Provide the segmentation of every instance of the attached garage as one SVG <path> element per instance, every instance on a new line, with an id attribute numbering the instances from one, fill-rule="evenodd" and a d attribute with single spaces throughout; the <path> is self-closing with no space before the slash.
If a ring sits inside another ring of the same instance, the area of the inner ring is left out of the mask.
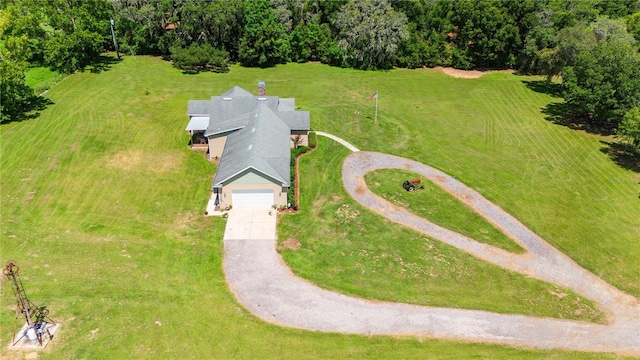
<path id="1" fill-rule="evenodd" d="M 234 207 L 239 208 L 255 207 L 268 208 L 277 203 L 274 200 L 274 191 L 265 189 L 266 190 L 251 189 L 253 190 L 232 190 L 232 203 Z"/>

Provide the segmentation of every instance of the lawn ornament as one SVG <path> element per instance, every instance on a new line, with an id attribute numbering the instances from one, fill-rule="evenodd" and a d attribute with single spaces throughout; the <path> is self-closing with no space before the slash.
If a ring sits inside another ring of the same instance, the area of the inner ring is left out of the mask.
<path id="1" fill-rule="evenodd" d="M 8 278 L 12 286 L 12 289 L 16 298 L 16 316 L 14 326 L 14 333 L 12 343 L 13 347 L 21 340 L 26 337 L 29 343 L 42 347 L 53 338 L 53 333 L 57 328 L 57 324 L 48 316 L 49 310 L 44 306 L 37 306 L 31 301 L 28 298 L 18 274 L 20 268 L 11 260 L 3 270 L 3 274 Z M 21 329 L 22 334 L 16 341 L 16 327 L 19 317 L 18 313 L 22 313 L 27 323 Z"/>
<path id="2" fill-rule="evenodd" d="M 409 180 L 405 180 L 403 184 L 403 187 L 405 190 L 410 192 L 419 189 L 424 189 L 424 187 L 421 183 L 421 179 L 417 178 L 410 181 Z"/>

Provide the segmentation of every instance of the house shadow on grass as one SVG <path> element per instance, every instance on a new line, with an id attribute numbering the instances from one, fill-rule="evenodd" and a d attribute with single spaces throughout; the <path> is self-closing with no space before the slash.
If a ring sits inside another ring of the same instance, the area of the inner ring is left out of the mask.
<path id="1" fill-rule="evenodd" d="M 600 141 L 601 144 L 606 145 L 599 150 L 608 155 L 615 163 L 624 168 L 635 172 L 640 174 L 640 153 L 636 151 L 622 143 L 614 142 Z"/>

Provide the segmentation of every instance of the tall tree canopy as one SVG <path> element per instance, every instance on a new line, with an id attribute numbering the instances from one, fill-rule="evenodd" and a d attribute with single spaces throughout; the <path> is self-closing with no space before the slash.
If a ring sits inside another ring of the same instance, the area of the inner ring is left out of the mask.
<path id="1" fill-rule="evenodd" d="M 634 107 L 640 106 L 640 58 L 635 48 L 626 43 L 615 40 L 601 41 L 591 49 L 583 52 L 578 55 L 575 65 L 567 68 L 563 75 L 564 94 L 566 102 L 578 113 L 585 114 L 593 125 L 600 127 L 605 126 L 617 127 L 625 113 Z"/>
<path id="2" fill-rule="evenodd" d="M 3 94 L 5 103 L 18 110 L 28 97 L 24 82 L 25 63 L 45 65 L 66 73 L 80 70 L 93 62 L 101 51 L 114 49 L 110 38 L 109 19 L 114 18 L 116 34 L 122 53 L 159 55 L 172 60 L 175 66 L 190 71 L 225 71 L 229 62 L 239 62 L 247 66 L 271 66 L 289 61 L 315 61 L 361 69 L 387 69 L 393 67 L 452 66 L 458 68 L 514 68 L 526 73 L 546 74 L 549 81 L 555 76 L 562 76 L 566 100 L 573 113 L 585 116 L 588 122 L 598 126 L 617 127 L 631 108 L 638 107 L 638 43 L 640 39 L 640 1 L 635 0 L 318 0 L 6 0 L 0 3 L 0 33 L 6 59 L 3 82 L 13 81 Z"/>
<path id="3" fill-rule="evenodd" d="M 4 49 L 0 49 L 0 123 L 19 120 L 24 114 L 30 110 L 35 97 L 32 89 L 25 84 L 25 71 L 27 67 L 27 63 L 21 60 L 11 58 L 11 54 Z"/>
<path id="4" fill-rule="evenodd" d="M 6 17 L 3 33 L 8 44 L 19 46 L 30 53 L 24 55 L 31 61 L 41 61 L 59 71 L 68 73 L 81 69 L 94 61 L 109 40 L 109 20 L 111 8 L 105 0 L 52 0 L 48 1 L 28 0 L 14 0 L 8 2 L 3 12 Z"/>
<path id="5" fill-rule="evenodd" d="M 399 43 L 408 37 L 406 26 L 407 18 L 403 13 L 395 11 L 387 0 L 353 0 L 343 6 L 332 24 L 338 29 L 340 41 L 339 46 L 343 50 L 346 63 L 353 67 L 365 69 L 391 68 L 394 64 L 394 57 L 397 51 Z"/>
<path id="6" fill-rule="evenodd" d="M 289 44 L 287 39 L 284 25 L 279 22 L 277 17 L 267 0 L 257 0 L 245 3 L 244 20 L 244 33 L 240 40 L 239 53 L 239 59 L 242 64 L 250 66 L 270 66 L 288 61 L 289 55 Z"/>

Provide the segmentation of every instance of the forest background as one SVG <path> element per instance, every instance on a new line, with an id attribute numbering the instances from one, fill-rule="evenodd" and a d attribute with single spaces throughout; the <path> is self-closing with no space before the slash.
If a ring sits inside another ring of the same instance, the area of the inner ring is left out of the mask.
<path id="1" fill-rule="evenodd" d="M 445 66 L 461 69 L 512 69 L 520 73 L 545 75 L 550 89 L 566 99 L 557 110 L 563 120 L 592 131 L 617 135 L 631 153 L 640 151 L 640 0 L 425 0 L 407 1 L 385 0 L 113 0 L 7 0 L 0 3 L 0 74 L 2 79 L 0 122 L 20 121 L 47 104 L 25 81 L 25 72 L 34 67 L 47 67 L 60 74 L 97 69 L 107 60 L 102 52 L 116 50 L 125 55 L 154 55 L 163 57 L 185 72 L 211 71 L 224 72 L 234 63 L 252 67 L 268 67 L 283 63 L 318 61 L 329 65 L 367 70 Z"/>

